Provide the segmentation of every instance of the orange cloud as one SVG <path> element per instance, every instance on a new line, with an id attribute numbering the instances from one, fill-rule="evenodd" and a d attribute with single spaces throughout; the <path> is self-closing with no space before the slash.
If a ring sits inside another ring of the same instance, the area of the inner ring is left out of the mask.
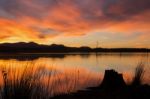
<path id="1" fill-rule="evenodd" d="M 33 41 L 38 43 L 42 43 L 46 42 L 55 37 L 63 35 L 64 36 L 79 36 L 83 36 L 89 33 L 92 33 L 96 31 L 101 32 L 114 33 L 115 36 L 117 33 L 121 33 L 126 36 L 127 35 L 131 35 L 137 32 L 143 33 L 141 34 L 138 40 L 142 40 L 142 38 L 149 39 L 147 35 L 149 35 L 150 20 L 149 19 L 150 15 L 149 13 L 150 9 L 148 0 L 131 0 L 133 1 L 127 0 L 123 1 L 117 0 L 111 1 L 113 0 L 88 0 L 84 1 L 78 0 L 63 0 L 59 1 L 55 0 L 17 0 L 11 1 L 5 0 L 1 0 L 0 3 L 0 42 L 12 42 L 27 41 L 25 42 Z"/>

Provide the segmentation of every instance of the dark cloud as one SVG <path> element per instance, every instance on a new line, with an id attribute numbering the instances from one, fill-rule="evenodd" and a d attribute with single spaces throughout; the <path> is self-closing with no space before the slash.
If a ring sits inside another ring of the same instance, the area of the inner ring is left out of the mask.
<path id="1" fill-rule="evenodd" d="M 104 14 L 105 16 L 110 18 L 113 19 L 118 20 L 122 19 L 120 20 L 125 20 L 133 16 L 141 13 L 146 11 L 150 11 L 150 0 L 106 0 L 106 2 L 104 2 L 103 9 Z"/>
<path id="2" fill-rule="evenodd" d="M 44 14 L 43 11 L 48 9 L 52 6 L 55 5 L 54 2 L 56 0 L 0 0 L 0 8 L 1 12 L 4 11 L 2 12 L 4 13 L 0 13 L 0 16 L 6 17 L 13 18 L 11 17 L 18 19 L 16 18 L 20 18 L 20 16 L 25 16 L 37 18 L 41 18 Z M 8 14 L 12 15 L 9 17 Z"/>
<path id="3" fill-rule="evenodd" d="M 0 16 L 2 16 L 8 18 L 10 17 L 11 18 L 15 16 L 15 13 L 18 8 L 19 10 L 19 6 L 20 6 L 17 1 L 19 0 L 0 0 L 0 9 L 1 11 Z M 8 15 L 9 15 L 9 16 L 8 17 Z"/>
<path id="4" fill-rule="evenodd" d="M 52 8 L 56 8 L 60 6 L 64 6 L 64 7 L 69 5 L 70 6 L 75 7 L 80 10 L 81 15 L 80 17 L 84 19 L 91 20 L 100 20 L 106 18 L 106 20 L 108 19 L 117 20 L 121 19 L 123 20 L 128 18 L 134 15 L 138 14 L 142 12 L 150 9 L 150 0 L 0 0 L 0 8 L 1 12 L 4 11 L 0 15 L 3 14 L 5 15 L 2 15 L 8 17 L 7 15 L 10 14 L 13 16 L 23 15 L 40 18 L 46 15 L 48 14 L 46 13 L 51 13 L 50 11 L 54 9 Z M 101 14 L 103 15 L 100 15 Z"/>

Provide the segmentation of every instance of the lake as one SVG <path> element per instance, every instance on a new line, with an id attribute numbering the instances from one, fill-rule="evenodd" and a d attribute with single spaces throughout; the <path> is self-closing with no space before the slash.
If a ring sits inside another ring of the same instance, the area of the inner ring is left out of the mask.
<path id="1" fill-rule="evenodd" d="M 38 68 L 38 73 L 40 73 L 43 75 L 47 75 L 41 80 L 45 82 L 43 84 L 48 85 L 46 84 L 50 83 L 49 86 L 51 89 L 51 94 L 55 94 L 64 93 L 75 91 L 80 89 L 84 89 L 88 87 L 98 86 L 101 82 L 102 81 L 105 70 L 112 69 L 113 69 L 119 72 L 119 73 L 123 73 L 124 80 L 128 83 L 130 83 L 132 79 L 136 66 L 142 61 L 145 66 L 145 73 L 143 83 L 145 83 L 150 84 L 150 54 L 146 53 L 69 53 L 53 54 L 49 53 L 45 54 L 41 53 L 42 54 L 27 54 L 21 53 L 23 54 L 9 54 L 5 55 L 1 54 L 0 57 L 0 66 L 1 70 L 5 69 L 8 72 L 12 71 L 12 73 L 17 70 L 19 71 L 18 74 L 22 74 L 20 72 L 24 70 L 22 69 L 27 67 L 32 70 L 34 71 L 36 70 L 32 68 Z M 46 77 L 50 75 L 51 75 L 51 79 L 50 80 Z M 2 78 L 1 81 L 2 83 Z"/>

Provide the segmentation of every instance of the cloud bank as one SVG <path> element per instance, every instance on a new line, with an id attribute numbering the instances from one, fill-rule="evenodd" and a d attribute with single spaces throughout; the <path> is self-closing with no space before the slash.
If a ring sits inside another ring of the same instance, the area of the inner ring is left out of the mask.
<path id="1" fill-rule="evenodd" d="M 131 35 L 136 32 L 142 33 L 139 38 L 147 38 L 150 33 L 150 28 L 149 30 L 150 24 L 150 0 L 0 0 L 0 42 L 4 42 L 6 41 L 10 42 L 23 41 L 32 41 L 39 42 L 56 37 L 61 35 L 68 36 L 79 36 L 86 35 L 87 33 L 91 33 L 93 31 L 116 33 L 113 35 L 117 35 L 117 33 L 122 33 L 125 35 Z"/>

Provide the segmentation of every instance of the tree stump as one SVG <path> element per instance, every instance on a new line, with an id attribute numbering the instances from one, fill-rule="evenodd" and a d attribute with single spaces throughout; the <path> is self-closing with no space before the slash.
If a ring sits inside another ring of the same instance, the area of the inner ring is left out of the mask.
<path id="1" fill-rule="evenodd" d="M 126 85 L 124 80 L 122 74 L 120 74 L 114 70 L 105 70 L 105 73 L 104 78 L 101 85 L 102 88 L 113 89 L 121 88 L 125 86 Z"/>

